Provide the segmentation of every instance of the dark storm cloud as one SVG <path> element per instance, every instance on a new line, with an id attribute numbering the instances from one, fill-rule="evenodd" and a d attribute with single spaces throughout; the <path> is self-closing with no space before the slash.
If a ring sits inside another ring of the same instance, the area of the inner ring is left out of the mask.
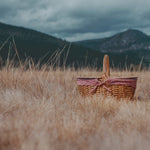
<path id="1" fill-rule="evenodd" d="M 96 17 L 84 16 L 81 20 L 80 24 L 80 28 L 70 29 L 70 32 L 73 33 L 79 32 L 81 33 L 85 33 L 90 31 L 95 33 L 100 32 L 102 32 L 110 30 L 114 30 L 122 28 L 126 26 L 130 23 L 133 23 L 133 20 L 130 18 L 125 16 L 125 13 L 127 12 L 118 11 L 120 12 L 116 11 L 118 12 L 112 12 L 111 15 L 113 16 L 107 15 L 109 14 L 104 15 L 100 15 Z M 74 18 L 74 16 L 70 16 L 70 18 Z M 120 14 L 121 14 L 121 17 L 117 15 Z M 121 22 L 124 22 L 124 24 L 121 24 Z M 64 30 L 65 33 L 68 30 Z"/>
<path id="2" fill-rule="evenodd" d="M 12 7 L 8 6 L 4 6 L 0 5 L 0 19 L 8 18 L 16 15 L 16 10 L 13 10 Z"/>
<path id="3" fill-rule="evenodd" d="M 31 28 L 59 37 L 69 40 L 77 40 L 94 38 L 98 38 L 111 35 L 120 31 L 130 28 L 134 28 L 139 29 L 148 33 L 150 33 L 150 26 L 149 28 L 150 22 L 150 0 L 125 0 L 127 1 L 119 0 L 107 0 L 103 1 L 97 0 L 60 0 L 28 0 L 24 1 L 18 0 L 11 0 L 3 1 L 1 0 L 0 5 L 0 21 L 10 24 Z"/>

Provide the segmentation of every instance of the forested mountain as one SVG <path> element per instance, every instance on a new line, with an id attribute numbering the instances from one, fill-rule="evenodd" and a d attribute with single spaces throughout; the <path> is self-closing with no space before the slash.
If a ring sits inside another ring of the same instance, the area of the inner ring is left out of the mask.
<path id="1" fill-rule="evenodd" d="M 99 39 L 88 40 L 76 42 L 77 43 L 83 46 L 103 52 L 121 52 L 137 50 L 150 50 L 150 36 L 147 35 L 141 32 L 141 31 L 131 29 L 124 32 L 119 33 L 113 36 L 107 38 Z"/>
<path id="2" fill-rule="evenodd" d="M 143 65 L 149 66 L 150 62 L 150 36 L 147 35 L 140 31 L 132 29 L 129 29 L 129 30 L 116 34 L 113 36 L 107 38 L 99 39 L 95 39 L 82 41 L 74 42 L 77 44 L 81 46 L 87 47 L 100 52 L 107 53 L 114 58 L 113 60 L 115 65 L 117 65 L 117 63 L 122 63 L 124 62 L 128 64 L 126 65 L 135 64 L 139 64 L 143 57 Z M 125 58 L 126 56 L 126 60 Z"/>
<path id="3" fill-rule="evenodd" d="M 111 67 L 119 67 L 124 68 L 131 65 L 138 65 L 143 57 L 143 66 L 149 66 L 150 62 L 150 37 L 139 31 L 135 30 L 130 30 L 120 33 L 108 38 L 75 42 L 71 43 L 61 39 L 59 39 L 50 35 L 26 28 L 9 25 L 0 22 L 0 62 L 3 62 L 3 64 L 9 59 L 13 59 L 17 61 L 19 60 L 24 61 L 27 59 L 32 59 L 34 63 L 38 63 L 42 64 L 46 63 L 48 64 L 52 64 L 55 66 L 75 66 L 75 68 L 80 67 L 86 66 L 97 67 L 102 67 L 102 63 L 103 57 L 106 52 L 110 57 L 110 61 Z"/>
<path id="4" fill-rule="evenodd" d="M 9 55 L 10 59 L 15 58 L 16 61 L 19 58 L 15 57 L 16 53 L 16 48 L 17 50 L 21 61 L 23 61 L 28 58 L 32 58 L 35 63 L 39 62 L 44 63 L 52 63 L 56 65 L 56 64 L 61 66 L 65 64 L 68 65 L 74 65 L 78 67 L 80 67 L 86 64 L 87 65 L 91 65 L 95 64 L 96 66 L 96 61 L 102 59 L 103 55 L 101 52 L 94 51 L 82 46 L 72 43 L 70 43 L 66 41 L 37 31 L 21 27 L 18 27 L 1 23 L 0 24 L 0 55 L 2 60 L 5 62 Z M 88 54 L 88 59 L 87 57 Z"/>

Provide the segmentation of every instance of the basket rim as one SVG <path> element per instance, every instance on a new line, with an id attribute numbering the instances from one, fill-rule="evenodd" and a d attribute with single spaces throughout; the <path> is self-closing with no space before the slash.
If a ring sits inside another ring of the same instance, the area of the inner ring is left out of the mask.
<path id="1" fill-rule="evenodd" d="M 110 78 L 106 80 L 104 80 L 101 78 L 77 78 L 77 84 L 83 86 L 96 86 L 96 89 L 99 85 L 100 86 L 104 85 L 104 86 L 106 89 L 105 85 L 112 85 L 111 86 L 115 85 L 113 86 L 119 85 L 130 86 L 135 88 L 136 90 L 137 78 L 138 77 L 134 77 L 130 78 L 118 78 L 110 79 Z"/>
<path id="2" fill-rule="evenodd" d="M 75 79 L 83 79 L 87 80 L 94 79 L 102 79 L 102 77 L 98 78 L 90 77 L 83 78 L 85 77 L 78 77 Z M 130 80 L 136 79 L 137 81 L 138 77 L 128 77 L 126 78 L 108 78 L 111 79 L 130 79 L 128 80 L 132 79 Z"/>

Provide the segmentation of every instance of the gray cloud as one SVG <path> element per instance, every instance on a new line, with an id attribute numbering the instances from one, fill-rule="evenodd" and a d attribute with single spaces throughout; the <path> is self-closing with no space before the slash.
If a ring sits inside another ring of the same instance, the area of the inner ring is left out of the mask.
<path id="1" fill-rule="evenodd" d="M 18 0 L 10 0 L 4 1 L 0 0 L 0 21 L 10 24 L 31 28 L 65 39 L 72 41 L 76 40 L 80 40 L 94 38 L 100 38 L 105 37 L 124 30 L 129 28 L 133 28 L 140 29 L 150 35 L 150 0 L 125 0 L 127 1 L 119 0 L 107 0 L 103 1 L 95 0 L 92 1 L 90 0 L 42 0 L 44 1 L 38 0 L 28 0 L 24 1 Z"/>

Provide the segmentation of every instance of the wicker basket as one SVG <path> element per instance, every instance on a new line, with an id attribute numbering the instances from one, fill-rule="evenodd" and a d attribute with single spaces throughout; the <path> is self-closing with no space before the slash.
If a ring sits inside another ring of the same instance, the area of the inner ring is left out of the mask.
<path id="1" fill-rule="evenodd" d="M 131 100 L 132 100 L 135 92 L 137 81 L 137 77 L 131 78 L 110 78 L 109 60 L 109 59 L 108 55 L 105 55 L 103 61 L 103 76 L 100 78 L 77 78 L 77 82 L 79 91 L 82 96 L 95 95 L 99 96 L 102 94 L 106 96 L 114 96 L 119 99 L 122 98 L 127 98 Z"/>

